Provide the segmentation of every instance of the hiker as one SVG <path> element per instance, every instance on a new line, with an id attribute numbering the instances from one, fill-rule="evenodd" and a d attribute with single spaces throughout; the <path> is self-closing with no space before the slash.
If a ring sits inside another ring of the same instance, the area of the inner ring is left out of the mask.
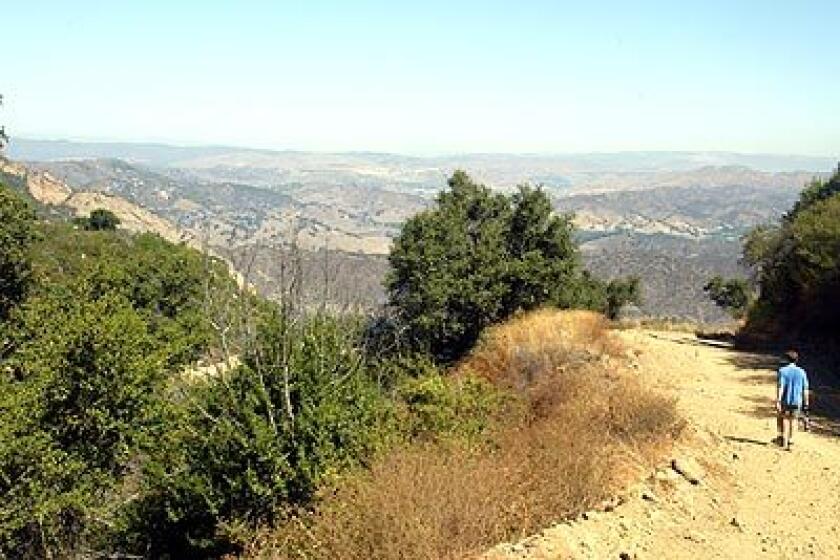
<path id="1" fill-rule="evenodd" d="M 807 412 L 809 404 L 808 379 L 805 370 L 797 365 L 799 357 L 797 351 L 791 350 L 785 354 L 787 364 L 778 370 L 777 385 L 777 398 L 776 403 L 778 436 L 777 440 L 782 447 L 789 451 L 791 450 L 793 430 L 793 425 L 801 412 Z"/>

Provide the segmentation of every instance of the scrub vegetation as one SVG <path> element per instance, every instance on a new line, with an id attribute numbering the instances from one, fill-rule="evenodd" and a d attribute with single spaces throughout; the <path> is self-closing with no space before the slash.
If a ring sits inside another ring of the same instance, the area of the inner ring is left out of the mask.
<path id="1" fill-rule="evenodd" d="M 454 557 L 573 514 L 607 496 L 634 467 L 644 463 L 679 429 L 672 403 L 643 389 L 622 368 L 622 351 L 610 335 L 603 315 L 639 298 L 634 279 L 601 282 L 582 271 L 569 217 L 552 215 L 546 194 L 526 185 L 511 196 L 496 195 L 458 171 L 433 208 L 408 221 L 392 253 L 388 308 L 375 314 L 336 313 L 301 299 L 300 271 L 286 266 L 282 290 L 269 302 L 233 278 L 225 262 L 150 234 L 129 234 L 113 216 L 99 211 L 82 220 L 43 219 L 12 187 L 0 189 L 0 556 L 18 558 L 136 555 L 147 557 L 218 557 L 231 553 L 317 558 L 331 549 L 346 558 L 361 557 Z"/>

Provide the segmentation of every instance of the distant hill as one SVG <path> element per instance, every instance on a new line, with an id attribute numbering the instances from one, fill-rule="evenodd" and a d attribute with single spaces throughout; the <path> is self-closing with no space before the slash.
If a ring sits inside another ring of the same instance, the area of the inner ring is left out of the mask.
<path id="1" fill-rule="evenodd" d="M 135 232 L 153 232 L 172 242 L 186 241 L 190 236 L 176 227 L 165 219 L 129 200 L 112 194 L 72 189 L 68 184 L 49 173 L 41 171 L 0 158 L 0 179 L 17 186 L 30 198 L 40 205 L 62 209 L 75 216 L 87 216 L 95 209 L 105 209 L 111 211 L 120 219 L 122 228 Z"/>
<path id="2" fill-rule="evenodd" d="M 705 168 L 732 169 L 718 173 L 743 173 L 744 169 L 771 173 L 801 171 L 810 173 L 830 170 L 835 165 L 831 158 L 792 155 L 744 154 L 721 152 L 642 152 L 544 155 L 540 154 L 463 154 L 423 157 L 367 152 L 330 153 L 262 150 L 230 147 L 184 147 L 161 144 L 95 143 L 14 139 L 9 148 L 9 155 L 15 159 L 30 161 L 115 158 L 152 167 L 166 167 L 190 169 L 206 178 L 263 185 L 296 182 L 327 182 L 335 184 L 353 184 L 435 192 L 440 189 L 441 181 L 458 168 L 466 169 L 483 182 L 496 187 L 508 187 L 524 181 L 544 184 L 549 188 L 563 190 L 612 189 L 611 184 L 642 186 L 675 179 L 651 178 L 651 173 L 683 173 Z"/>
<path id="3" fill-rule="evenodd" d="M 737 236 L 753 226 L 777 219 L 796 199 L 802 187 L 810 177 L 805 174 L 785 174 L 767 175 L 766 180 L 748 184 L 657 187 L 642 191 L 617 191 L 599 194 L 583 194 L 555 198 L 557 210 L 574 212 L 577 217 L 577 226 L 586 231 L 626 231 L 650 234 L 654 233 L 696 236 L 718 235 Z"/>
<path id="4" fill-rule="evenodd" d="M 722 313 L 707 301 L 701 287 L 711 275 L 744 275 L 737 263 L 740 235 L 752 226 L 776 219 L 798 196 L 805 182 L 835 167 L 832 159 L 801 156 L 740 154 L 720 152 L 654 152 L 547 155 L 471 154 L 425 157 L 361 152 L 329 153 L 258 150 L 224 147 L 176 147 L 157 144 L 88 143 L 17 140 L 11 144 L 10 154 L 27 161 L 27 166 L 67 183 L 72 190 L 121 197 L 172 224 L 200 244 L 213 248 L 233 259 L 251 259 L 258 248 L 253 280 L 268 293 L 277 291 L 274 260 L 286 258 L 292 249 L 307 252 L 304 260 L 312 278 L 325 276 L 319 272 L 320 257 L 308 255 L 325 249 L 342 272 L 332 295 L 343 301 L 382 302 L 383 294 L 379 284 L 386 269 L 384 256 L 404 220 L 429 206 L 453 169 L 464 168 L 475 178 L 506 192 L 525 180 L 546 186 L 558 211 L 575 211 L 585 259 L 601 275 L 639 274 L 647 295 L 644 313 L 710 320 L 723 319 Z"/>

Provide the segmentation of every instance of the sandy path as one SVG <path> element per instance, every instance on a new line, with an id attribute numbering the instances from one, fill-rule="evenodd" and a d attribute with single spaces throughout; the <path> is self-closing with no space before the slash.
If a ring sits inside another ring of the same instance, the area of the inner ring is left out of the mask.
<path id="1" fill-rule="evenodd" d="M 769 443 L 775 436 L 774 397 L 776 360 L 770 356 L 737 352 L 723 344 L 698 340 L 689 334 L 631 331 L 621 333 L 628 345 L 640 349 L 640 375 L 661 390 L 676 395 L 681 412 L 690 424 L 688 441 L 674 452 L 676 457 L 701 464 L 701 484 L 693 485 L 665 465 L 639 486 L 629 492 L 622 503 L 612 511 L 589 514 L 583 518 L 556 526 L 517 545 L 501 545 L 487 557 L 540 559 L 563 558 L 602 560 L 612 558 L 665 559 L 786 559 L 801 558 L 840 559 L 840 432 L 827 418 L 816 418 L 819 430 L 794 435 L 794 452 L 786 452 Z M 837 404 L 826 406 L 830 398 L 822 395 L 823 408 L 836 413 Z"/>

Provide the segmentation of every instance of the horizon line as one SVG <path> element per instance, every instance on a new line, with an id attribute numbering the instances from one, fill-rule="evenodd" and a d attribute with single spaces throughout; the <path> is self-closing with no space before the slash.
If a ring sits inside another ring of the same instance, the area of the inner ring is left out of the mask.
<path id="1" fill-rule="evenodd" d="M 781 157 L 840 160 L 840 154 L 835 155 L 786 152 L 694 149 L 631 149 L 621 150 L 525 151 L 466 151 L 456 150 L 433 152 L 392 151 L 360 148 L 343 150 L 265 147 L 264 146 L 161 140 L 90 139 L 82 137 L 44 137 L 24 135 L 16 136 L 10 135 L 5 151 L 13 149 L 15 140 L 50 143 L 67 143 L 101 145 L 125 145 L 157 147 L 181 149 L 219 149 L 277 153 L 300 153 L 332 155 L 349 154 L 385 155 L 409 157 L 424 159 L 439 157 L 472 156 L 491 156 L 498 155 L 528 157 L 607 155 L 661 154 L 698 154 Z"/>

